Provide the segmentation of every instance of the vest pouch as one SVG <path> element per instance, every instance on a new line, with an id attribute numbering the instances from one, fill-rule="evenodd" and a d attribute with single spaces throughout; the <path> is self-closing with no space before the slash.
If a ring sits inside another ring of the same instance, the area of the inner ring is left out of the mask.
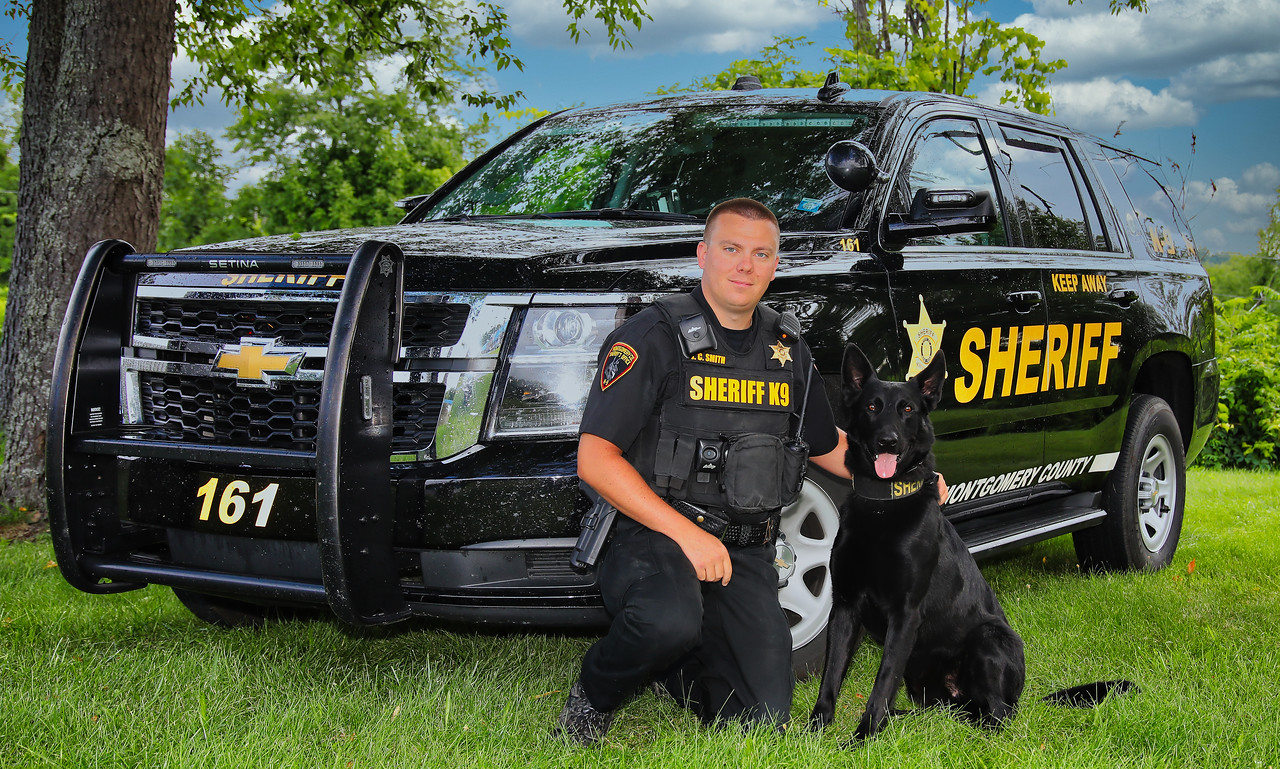
<path id="1" fill-rule="evenodd" d="M 781 498 L 782 506 L 789 506 L 798 499 L 806 474 L 809 449 L 807 442 L 799 439 L 792 439 L 783 443 L 782 481 Z"/>
<path id="2" fill-rule="evenodd" d="M 784 467 L 787 453 L 782 440 L 775 436 L 766 434 L 748 434 L 730 438 L 721 479 L 727 506 L 740 513 L 747 514 L 775 511 L 784 506 Z"/>

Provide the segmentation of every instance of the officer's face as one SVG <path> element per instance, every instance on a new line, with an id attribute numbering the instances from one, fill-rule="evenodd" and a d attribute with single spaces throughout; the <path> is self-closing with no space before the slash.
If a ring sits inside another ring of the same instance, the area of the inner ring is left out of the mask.
<path id="1" fill-rule="evenodd" d="M 703 270 L 702 284 L 704 295 L 723 327 L 733 329 L 749 328 L 752 313 L 774 276 L 778 261 L 779 231 L 769 220 L 748 219 L 730 212 L 719 216 L 709 225 L 697 247 L 698 264 Z"/>

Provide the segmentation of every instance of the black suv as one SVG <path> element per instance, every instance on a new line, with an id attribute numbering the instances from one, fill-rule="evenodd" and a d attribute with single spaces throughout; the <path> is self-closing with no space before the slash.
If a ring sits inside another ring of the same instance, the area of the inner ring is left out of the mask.
<path id="1" fill-rule="evenodd" d="M 1171 560 L 1183 521 L 1184 463 L 1204 446 L 1216 409 L 1218 382 L 1209 284 L 1181 215 L 1144 158 L 1043 119 L 937 94 L 855 91 L 831 83 L 820 91 L 725 91 L 563 112 L 538 121 L 489 151 L 432 194 L 405 202 L 410 212 L 397 226 L 273 237 L 143 256 L 121 241 L 100 242 L 88 254 L 63 327 L 55 375 L 48 450 L 50 501 L 59 566 L 73 586 L 98 594 L 168 584 L 199 617 L 224 624 L 251 621 L 284 606 L 325 606 L 352 623 L 387 623 L 411 616 L 528 626 L 591 626 L 607 621 L 592 574 L 573 571 L 568 560 L 587 503 L 575 484 L 576 427 L 604 336 L 659 295 L 694 286 L 701 221 L 716 202 L 741 195 L 760 199 L 779 214 L 782 260 L 765 301 L 797 314 L 835 403 L 842 350 L 855 340 L 887 377 L 906 377 L 940 350 L 952 374 L 936 417 L 938 464 L 952 486 L 947 513 L 975 553 L 990 553 L 1071 532 L 1083 564 L 1108 568 L 1159 568 Z M 826 564 L 844 487 L 816 469 L 782 524 L 799 566 L 782 590 L 802 668 L 816 658 L 830 604 Z"/>

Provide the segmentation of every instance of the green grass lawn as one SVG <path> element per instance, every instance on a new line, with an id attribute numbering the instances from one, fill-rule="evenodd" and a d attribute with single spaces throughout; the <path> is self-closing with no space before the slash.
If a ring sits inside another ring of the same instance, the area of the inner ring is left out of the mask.
<path id="1" fill-rule="evenodd" d="M 1078 573 L 1069 539 L 1059 539 L 983 565 L 1014 625 L 1026 639 L 1028 678 L 1022 711 L 1005 731 L 989 734 L 935 710 L 896 718 L 879 737 L 849 752 L 838 746 L 854 729 L 880 653 L 868 646 L 855 658 L 835 722 L 824 735 L 704 730 L 682 710 L 645 694 L 621 712 L 605 745 L 592 751 L 570 748 L 549 733 L 590 637 L 456 633 L 423 627 L 360 633 L 331 622 L 279 623 L 260 631 L 214 629 L 189 616 L 168 590 L 156 587 L 115 596 L 92 596 L 76 592 L 59 577 L 48 542 L 0 544 L 0 766 L 126 766 L 329 767 L 440 766 L 828 767 L 1280 767 L 1280 517 L 1273 502 L 1280 494 L 1280 475 L 1193 471 L 1182 543 L 1172 566 L 1161 573 L 1090 576 Z M 1142 692 L 1110 700 L 1092 711 L 1042 705 L 1038 696 L 1070 684 L 1120 677 L 1138 681 Z M 799 686 L 794 711 L 801 722 L 816 698 L 816 679 Z"/>

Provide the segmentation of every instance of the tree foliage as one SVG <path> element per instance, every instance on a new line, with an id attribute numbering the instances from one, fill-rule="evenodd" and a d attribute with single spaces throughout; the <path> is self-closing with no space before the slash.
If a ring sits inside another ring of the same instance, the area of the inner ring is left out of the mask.
<path id="1" fill-rule="evenodd" d="M 1217 302 L 1216 326 L 1218 363 L 1221 377 L 1217 425 L 1198 461 L 1208 467 L 1260 468 L 1270 469 L 1280 467 L 1280 368 L 1275 365 L 1276 350 L 1280 348 L 1280 292 L 1264 286 L 1254 288 L 1255 296 L 1231 299 Z"/>
<path id="2" fill-rule="evenodd" d="M 1271 206 L 1268 224 L 1259 231 L 1259 238 L 1258 257 L 1269 260 L 1273 265 L 1280 260 L 1280 189 L 1277 189 L 1277 201 Z"/>
<path id="3" fill-rule="evenodd" d="M 459 96 L 473 106 L 493 104 L 505 110 L 521 98 L 521 93 L 495 95 L 486 90 L 460 91 L 460 79 L 475 74 L 477 66 L 488 63 L 500 70 L 524 65 L 512 49 L 506 14 L 499 3 L 486 0 L 346 0 L 339 2 L 315 2 L 311 0 L 181 0 L 177 37 L 179 45 L 204 67 L 202 73 L 188 82 L 174 98 L 182 103 L 200 99 L 212 85 L 221 88 L 228 103 L 253 104 L 266 94 L 262 73 L 276 72 L 305 87 L 324 86 L 352 62 L 362 58 L 389 59 L 402 62 L 404 79 L 420 99 L 433 103 Z M 568 19 L 567 33 L 576 42 L 584 32 L 581 22 L 588 17 L 601 21 L 612 47 L 627 47 L 626 30 L 648 19 L 641 0 L 561 0 Z"/>
<path id="4" fill-rule="evenodd" d="M 0 286 L 7 285 L 11 268 L 17 208 L 17 192 L 19 180 L 18 167 L 12 156 L 15 127 L 5 125 L 0 127 Z"/>
<path id="5" fill-rule="evenodd" d="M 206 133 L 196 132 L 180 135 L 167 149 L 164 200 L 161 212 L 160 250 L 253 236 L 393 223 L 403 215 L 394 205 L 399 199 L 432 191 L 461 167 L 480 129 L 466 126 L 422 103 L 405 90 L 387 93 L 371 88 L 353 89 L 352 80 L 339 79 L 321 89 L 305 90 L 278 83 L 265 86 L 255 106 L 243 108 L 227 135 L 249 163 L 264 171 L 258 182 L 241 187 L 233 198 L 226 193 L 234 169 L 222 163 L 222 153 Z"/>
<path id="6" fill-rule="evenodd" d="M 273 233 L 391 223 L 401 216 L 393 204 L 402 197 L 433 191 L 462 166 L 472 135 L 469 129 L 405 92 L 385 93 L 375 90 L 353 90 L 342 79 L 310 92 L 275 84 L 264 89 L 260 105 L 244 109 L 227 133 L 253 162 L 272 164 L 264 180 L 242 192 L 238 202 L 242 213 L 248 209 L 261 232 Z"/>
<path id="7" fill-rule="evenodd" d="M 193 131 L 178 136 L 166 149 L 163 193 L 157 249 L 163 251 L 192 244 L 224 240 L 239 234 L 228 232 L 230 211 L 226 194 L 227 184 L 233 173 L 231 168 L 221 162 L 222 151 L 217 148 L 212 137 L 204 131 Z"/>
<path id="8" fill-rule="evenodd" d="M 1280 468 L 1280 368 L 1275 365 L 1276 350 L 1280 348 L 1280 292 L 1276 288 L 1280 241 L 1280 189 L 1276 201 L 1271 208 L 1269 223 L 1259 231 L 1258 254 L 1252 257 L 1236 256 L 1224 264 L 1209 267 L 1216 297 L 1216 349 L 1221 376 L 1217 426 L 1199 462 L 1211 467 Z M 1262 277 L 1267 282 L 1259 281 L 1245 292 L 1236 283 L 1247 277 Z M 1248 294 L 1224 299 L 1231 294 Z"/>
<path id="9" fill-rule="evenodd" d="M 1044 41 L 1020 27 L 1000 23 L 980 13 L 987 0 L 905 0 L 900 6 L 879 0 L 817 0 L 844 20 L 847 46 L 824 48 L 831 69 L 839 72 L 842 81 L 858 88 L 936 92 L 970 96 L 974 78 L 980 75 L 997 78 L 1007 86 L 1001 101 L 1041 114 L 1050 112 L 1049 80 L 1054 73 L 1068 65 L 1063 59 L 1043 60 Z M 735 61 L 726 71 L 694 81 L 692 89 L 727 89 L 739 75 L 757 75 L 765 87 L 815 87 L 823 83 L 827 72 L 802 69 L 796 51 L 813 43 L 804 37 L 778 37 L 755 58 Z M 1108 0 L 1113 14 L 1127 9 L 1146 10 L 1146 0 Z M 679 85 L 668 90 L 686 90 Z"/>
<path id="10" fill-rule="evenodd" d="M 1233 254 L 1229 257 L 1214 263 L 1206 263 L 1205 268 L 1211 280 L 1214 295 L 1220 300 L 1252 296 L 1256 286 L 1276 287 L 1276 262 L 1253 255 Z"/>

